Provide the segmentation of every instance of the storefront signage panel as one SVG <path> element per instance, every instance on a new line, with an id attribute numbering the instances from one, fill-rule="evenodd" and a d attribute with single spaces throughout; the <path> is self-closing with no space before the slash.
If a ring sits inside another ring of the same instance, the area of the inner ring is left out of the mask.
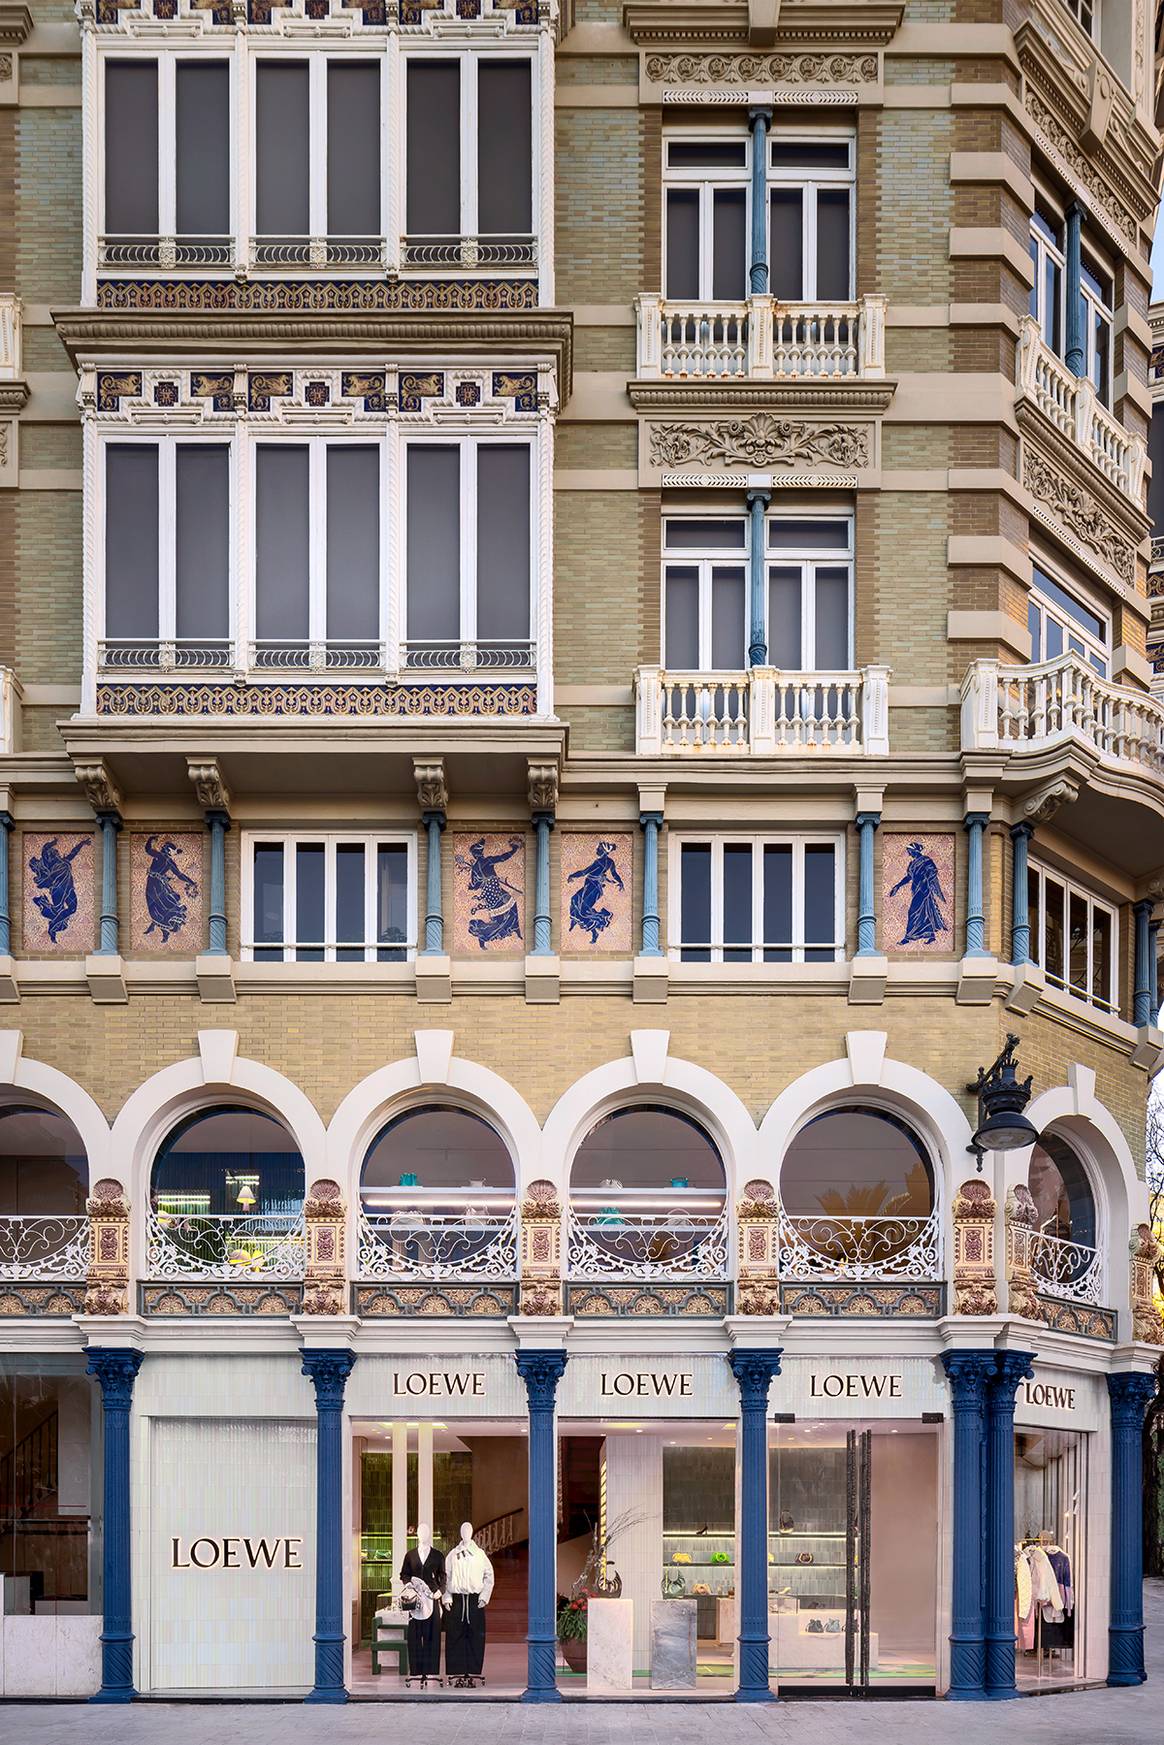
<path id="1" fill-rule="evenodd" d="M 1054 1368 L 1035 1362 L 1033 1379 L 1020 1382 L 1016 1394 L 1015 1425 L 1083 1431 L 1096 1431 L 1101 1427 L 1106 1401 L 1106 1385 L 1102 1377 Z"/>
<path id="2" fill-rule="evenodd" d="M 729 1418 L 738 1416 L 739 1393 L 725 1356 L 664 1357 L 572 1355 L 558 1389 L 557 1404 L 560 1417 Z"/>
<path id="3" fill-rule="evenodd" d="M 369 1417 L 381 1420 L 435 1418 L 526 1418 L 527 1408 L 526 1392 L 512 1355 L 462 1356 L 452 1354 L 438 1356 L 361 1355 L 347 1382 L 345 1405 L 352 1417 Z"/>
<path id="4" fill-rule="evenodd" d="M 795 1414 L 797 1419 L 919 1418 L 923 1413 L 948 1411 L 949 1399 L 944 1377 L 936 1361 L 925 1358 L 867 1358 L 785 1357 L 770 1396 L 770 1412 Z"/>

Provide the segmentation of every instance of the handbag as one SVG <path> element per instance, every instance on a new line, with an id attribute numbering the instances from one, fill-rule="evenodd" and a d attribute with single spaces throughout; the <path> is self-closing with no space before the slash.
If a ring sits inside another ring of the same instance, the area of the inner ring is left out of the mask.
<path id="1" fill-rule="evenodd" d="M 797 1553 L 795 1561 L 799 1565 L 812 1565 L 814 1561 L 813 1552 L 804 1550 Z"/>

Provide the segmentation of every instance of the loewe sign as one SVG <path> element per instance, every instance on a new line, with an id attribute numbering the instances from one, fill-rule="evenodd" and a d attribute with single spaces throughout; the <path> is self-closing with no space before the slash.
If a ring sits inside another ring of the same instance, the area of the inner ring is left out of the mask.
<path id="1" fill-rule="evenodd" d="M 899 1399 L 903 1397 L 901 1374 L 880 1374 L 820 1373 L 813 1371 L 810 1380 L 810 1398 L 836 1399 L 841 1398 L 865 1400 L 874 1399 Z"/>
<path id="2" fill-rule="evenodd" d="M 691 1373 L 611 1372 L 603 1370 L 601 1374 L 600 1395 L 605 1398 L 668 1398 L 673 1397 L 690 1398 L 693 1394 Z"/>
<path id="3" fill-rule="evenodd" d="M 397 1398 L 482 1398 L 485 1393 L 485 1375 L 483 1371 L 463 1372 L 435 1371 L 394 1371 L 392 1375 L 392 1391 Z"/>
<path id="4" fill-rule="evenodd" d="M 302 1536 L 261 1537 L 239 1536 L 213 1537 L 206 1536 L 191 1540 L 186 1548 L 180 1536 L 171 1539 L 171 1568 L 176 1569 L 275 1569 L 302 1570 Z"/>
<path id="5" fill-rule="evenodd" d="M 1028 1405 L 1047 1407 L 1060 1411 L 1074 1412 L 1076 1404 L 1076 1390 L 1073 1386 L 1035 1381 L 1028 1381 L 1021 1384 L 1023 1401 Z"/>

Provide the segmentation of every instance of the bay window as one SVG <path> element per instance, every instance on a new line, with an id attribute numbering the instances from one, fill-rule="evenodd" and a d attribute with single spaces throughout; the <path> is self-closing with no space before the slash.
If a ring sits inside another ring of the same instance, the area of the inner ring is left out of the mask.
<path id="1" fill-rule="evenodd" d="M 406 63 L 405 92 L 406 178 L 404 263 L 421 266 L 530 264 L 534 260 L 533 185 L 533 83 L 531 58 L 465 52 L 432 58 L 409 55 Z"/>
<path id="2" fill-rule="evenodd" d="M 255 63 L 254 109 L 255 257 L 259 265 L 344 264 L 379 264 L 383 254 L 381 204 L 381 64 L 377 61 L 315 55 L 300 58 L 264 57 Z M 326 239 L 322 261 L 312 258 L 311 238 Z"/>
<path id="3" fill-rule="evenodd" d="M 231 69 L 227 59 L 187 58 L 171 55 L 104 60 L 104 155 L 102 253 L 106 265 L 162 265 L 162 238 L 173 248 L 173 264 L 226 265 L 232 261 L 231 176 Z"/>
<path id="4" fill-rule="evenodd" d="M 1066 652 L 1073 652 L 1088 662 L 1101 677 L 1108 677 L 1111 641 L 1110 619 L 1063 585 L 1036 561 L 1033 567 L 1032 589 L 1028 602 L 1028 624 L 1032 641 L 1031 659 L 1033 663 L 1054 660 Z"/>
<path id="5" fill-rule="evenodd" d="M 337 963 L 390 963 L 410 961 L 415 951 L 416 877 L 414 839 L 410 836 L 367 836 L 327 833 L 284 836 L 263 834 L 243 839 L 243 960 L 260 962 Z"/>
<path id="6" fill-rule="evenodd" d="M 1113 907 L 1052 870 L 1032 863 L 1028 869 L 1028 889 L 1031 957 L 1043 970 L 1048 983 L 1110 1013 L 1119 1012 L 1118 978 L 1119 932 L 1117 912 Z"/>
<path id="7" fill-rule="evenodd" d="M 1080 376 L 1090 381 L 1102 406 L 1110 407 L 1112 394 L 1112 346 L 1114 291 L 1112 274 L 1094 252 L 1080 244 L 1079 284 L 1068 285 L 1069 231 L 1083 222 L 1077 206 L 1064 211 L 1050 196 L 1039 191 L 1031 219 L 1029 249 L 1034 275 L 1029 301 L 1029 313 L 1036 319 L 1045 345 Z M 1068 305 L 1071 298 L 1075 299 L 1075 309 Z"/>
<path id="8" fill-rule="evenodd" d="M 729 964 L 834 963 L 844 957 L 844 885 L 843 846 L 836 838 L 690 837 L 685 835 L 672 838 L 669 929 L 672 957 L 682 962 Z"/>

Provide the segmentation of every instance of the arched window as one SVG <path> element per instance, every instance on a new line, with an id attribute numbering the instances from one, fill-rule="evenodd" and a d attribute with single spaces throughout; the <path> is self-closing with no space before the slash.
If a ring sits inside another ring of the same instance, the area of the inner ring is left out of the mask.
<path id="1" fill-rule="evenodd" d="M 1098 1223 L 1096 1203 L 1084 1163 L 1068 1141 L 1055 1134 L 1043 1134 L 1033 1147 L 1028 1173 L 1028 1185 L 1036 1212 L 1035 1234 L 1031 1246 L 1031 1264 L 1038 1289 L 1077 1300 L 1100 1302 L 1103 1269 L 1098 1251 Z"/>
<path id="2" fill-rule="evenodd" d="M 882 1277 L 940 1278 L 940 1234 L 935 1213 L 935 1178 L 929 1155 L 919 1136 L 903 1121 L 889 1112 L 868 1108 L 840 1108 L 824 1112 L 808 1122 L 789 1144 L 780 1172 L 780 1266 L 788 1277 L 824 1276 L 831 1273 L 855 1280 Z"/>
<path id="3" fill-rule="evenodd" d="M 497 1131 L 481 1116 L 453 1107 L 430 1107 L 406 1111 L 388 1122 L 369 1146 L 361 1173 L 360 1273 L 366 1277 L 411 1276 L 437 1279 L 464 1276 L 499 1279 L 516 1276 L 515 1168 L 509 1149 Z"/>
<path id="4" fill-rule="evenodd" d="M 617 1110 L 601 1119 L 580 1144 L 571 1168 L 569 1266 L 574 1277 L 724 1276 L 726 1268 L 726 1174 L 718 1149 L 701 1125 L 686 1115 L 662 1106 L 642 1106 Z"/>
<path id="5" fill-rule="evenodd" d="M 243 1106 L 202 1110 L 182 1121 L 167 1137 L 157 1153 L 151 1179 L 148 1265 L 151 1276 L 258 1277 L 294 1278 L 302 1275 L 302 1221 L 305 1180 L 303 1159 L 294 1138 L 276 1117 Z"/>
<path id="6" fill-rule="evenodd" d="M 88 1222 L 84 1212 L 89 1182 L 86 1149 L 73 1125 L 62 1113 L 35 1106 L 13 1104 L 0 1109 L 0 1278 L 85 1278 L 88 1261 Z"/>

